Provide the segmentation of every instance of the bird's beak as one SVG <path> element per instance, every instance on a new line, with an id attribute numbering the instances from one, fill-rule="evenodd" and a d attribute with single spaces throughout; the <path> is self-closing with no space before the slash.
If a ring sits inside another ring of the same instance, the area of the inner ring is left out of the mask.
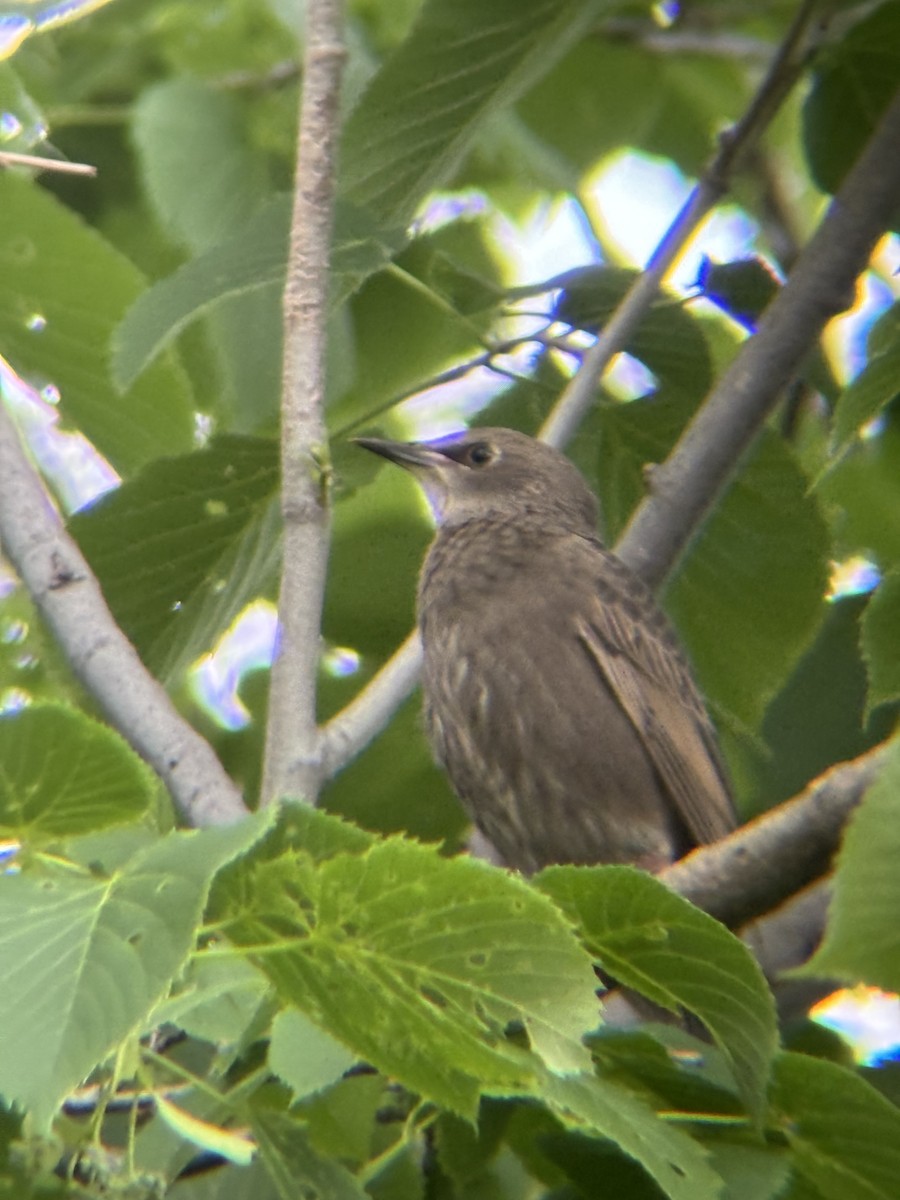
<path id="1" fill-rule="evenodd" d="M 439 451 L 423 443 L 409 443 L 369 437 L 359 437 L 351 439 L 354 443 L 398 465 L 414 472 L 418 469 L 446 466 L 448 462 L 447 457 Z"/>

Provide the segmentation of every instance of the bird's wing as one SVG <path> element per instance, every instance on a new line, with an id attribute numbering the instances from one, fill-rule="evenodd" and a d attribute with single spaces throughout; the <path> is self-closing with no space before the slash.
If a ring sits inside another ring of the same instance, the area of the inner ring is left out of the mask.
<path id="1" fill-rule="evenodd" d="M 716 841 L 735 829 L 736 820 L 717 745 L 715 733 L 685 659 L 672 632 L 652 596 L 611 553 L 602 550 L 604 560 L 591 610 L 578 616 L 578 636 L 640 736 L 652 762 L 692 838 L 701 844 Z"/>

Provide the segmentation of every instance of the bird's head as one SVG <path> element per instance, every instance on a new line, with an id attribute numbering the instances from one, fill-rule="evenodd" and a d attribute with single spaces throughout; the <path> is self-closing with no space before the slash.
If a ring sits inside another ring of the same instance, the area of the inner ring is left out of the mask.
<path id="1" fill-rule="evenodd" d="M 563 523 L 575 532 L 594 532 L 598 503 L 575 466 L 561 452 L 520 432 L 502 428 L 477 428 L 432 441 L 408 443 L 365 437 L 355 439 L 356 443 L 409 470 L 423 489 L 440 525 L 454 526 L 473 518 L 513 518 L 520 513 L 543 518 L 549 523 Z"/>

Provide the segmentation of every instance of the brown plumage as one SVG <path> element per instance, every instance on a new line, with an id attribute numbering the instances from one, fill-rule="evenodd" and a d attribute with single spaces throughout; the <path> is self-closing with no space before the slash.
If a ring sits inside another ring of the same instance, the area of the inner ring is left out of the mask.
<path id="1" fill-rule="evenodd" d="M 431 501 L 439 526 L 421 573 L 417 605 L 424 652 L 423 680 L 425 723 L 435 753 L 472 819 L 507 865 L 529 872 L 553 862 L 632 862 L 655 870 L 701 843 L 715 841 L 734 828 L 735 819 L 713 729 L 677 639 L 649 590 L 599 539 L 595 531 L 596 499 L 574 466 L 561 453 L 518 432 L 504 429 L 476 429 L 435 442 L 406 444 L 363 437 L 359 444 L 412 471 Z"/>

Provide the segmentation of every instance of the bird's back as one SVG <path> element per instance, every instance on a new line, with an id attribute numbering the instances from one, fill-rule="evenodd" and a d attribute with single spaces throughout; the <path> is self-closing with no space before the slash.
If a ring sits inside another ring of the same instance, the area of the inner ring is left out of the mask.
<path id="1" fill-rule="evenodd" d="M 734 817 L 708 718 L 670 627 L 646 587 L 597 541 L 539 514 L 517 513 L 509 518 L 475 519 L 439 531 L 424 564 L 418 595 L 424 657 L 425 722 L 434 750 L 473 820 L 508 865 L 530 872 L 550 862 L 635 862 L 655 869 L 703 841 L 715 840 L 733 828 Z"/>

